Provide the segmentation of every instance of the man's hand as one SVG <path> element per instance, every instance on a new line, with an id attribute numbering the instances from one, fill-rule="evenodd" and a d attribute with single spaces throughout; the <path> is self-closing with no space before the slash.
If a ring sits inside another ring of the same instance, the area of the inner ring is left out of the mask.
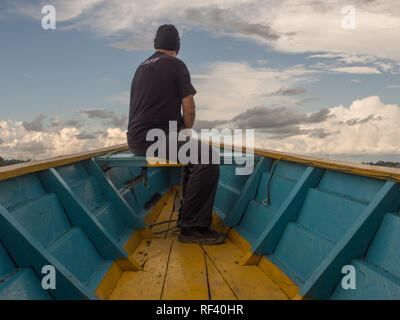
<path id="1" fill-rule="evenodd" d="M 192 128 L 194 124 L 195 118 L 195 104 L 193 95 L 190 95 L 182 99 L 183 117 L 184 123 L 184 127 L 187 128 Z"/>

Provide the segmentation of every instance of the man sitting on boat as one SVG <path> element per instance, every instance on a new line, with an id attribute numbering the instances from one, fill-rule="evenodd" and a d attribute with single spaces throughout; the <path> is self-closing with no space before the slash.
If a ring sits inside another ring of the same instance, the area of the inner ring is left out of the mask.
<path id="1" fill-rule="evenodd" d="M 167 151 L 163 156 L 167 159 L 179 159 L 177 154 L 171 154 L 169 146 L 171 142 L 177 145 L 176 152 L 185 144 L 169 131 L 171 122 L 176 122 L 178 131 L 193 127 L 195 119 L 195 107 L 194 96 L 196 92 L 191 83 L 189 71 L 183 61 L 177 58 L 180 48 L 180 40 L 178 30 L 172 25 L 163 25 L 158 28 L 154 43 L 155 53 L 138 66 L 131 85 L 129 122 L 127 136 L 130 150 L 137 155 L 146 156 L 147 149 L 155 142 L 147 140 L 149 131 L 156 129 L 161 129 L 167 137 L 163 142 Z M 212 164 L 209 158 L 206 164 L 201 157 L 202 148 L 203 144 L 197 142 L 197 150 L 196 161 L 190 161 L 182 170 L 182 189 L 183 201 L 178 220 L 181 231 L 178 239 L 183 242 L 206 244 L 216 244 L 223 243 L 226 235 L 211 228 L 211 219 L 220 171 L 219 164 Z"/>

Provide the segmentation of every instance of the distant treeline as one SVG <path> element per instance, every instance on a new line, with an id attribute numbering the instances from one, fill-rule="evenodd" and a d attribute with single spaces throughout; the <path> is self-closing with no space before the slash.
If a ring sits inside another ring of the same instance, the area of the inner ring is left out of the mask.
<path id="1" fill-rule="evenodd" d="M 374 162 L 363 163 L 363 164 L 379 166 L 390 167 L 396 168 L 400 168 L 400 162 L 396 162 L 382 161 L 383 160 L 374 163 Z"/>
<path id="2" fill-rule="evenodd" d="M 23 160 L 13 159 L 7 160 L 3 159 L 0 155 L 0 167 L 14 164 L 26 162 L 31 161 L 29 160 Z"/>

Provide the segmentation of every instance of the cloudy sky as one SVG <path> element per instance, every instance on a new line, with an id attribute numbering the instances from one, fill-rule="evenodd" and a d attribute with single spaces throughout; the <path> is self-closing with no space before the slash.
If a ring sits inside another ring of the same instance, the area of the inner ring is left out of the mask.
<path id="1" fill-rule="evenodd" d="M 160 24 L 173 23 L 180 29 L 182 42 L 180 56 L 190 68 L 193 83 L 197 90 L 197 127 L 256 128 L 256 146 L 288 152 L 359 161 L 380 160 L 400 160 L 400 3 L 396 0 L 324 0 L 218 0 L 165 1 L 103 0 L 1 0 L 0 5 L 0 154 L 3 158 L 42 158 L 112 145 L 125 142 L 130 83 L 137 65 L 151 55 L 154 33 Z M 42 7 L 49 3 L 56 8 L 57 30 L 42 30 Z M 345 6 L 352 6 L 356 11 L 347 10 Z"/>

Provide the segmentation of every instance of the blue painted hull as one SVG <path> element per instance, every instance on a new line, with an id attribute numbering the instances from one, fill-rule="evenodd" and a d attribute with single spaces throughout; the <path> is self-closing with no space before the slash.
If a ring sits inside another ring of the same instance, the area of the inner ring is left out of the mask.
<path id="1" fill-rule="evenodd" d="M 222 224 L 233 228 L 251 244 L 254 254 L 265 257 L 282 271 L 299 289 L 298 296 L 316 299 L 400 299 L 400 184 L 384 179 L 378 179 L 285 161 L 279 161 L 266 157 L 258 157 L 253 175 L 247 176 L 235 176 L 235 166 L 222 166 L 214 211 L 222 220 Z M 173 186 L 180 184 L 180 167 L 162 167 L 148 168 L 146 186 L 140 178 L 143 170 L 139 167 L 115 166 L 104 172 L 94 160 L 90 159 L 0 181 L 0 299 L 96 299 L 95 290 L 115 260 L 130 264 L 129 255 L 124 248 L 133 233 L 146 227 L 143 221 L 153 202 Z M 43 265 L 53 265 L 56 271 L 57 289 L 43 290 L 42 285 Z M 356 289 L 344 289 L 342 268 L 348 265 L 354 266 Z"/>

